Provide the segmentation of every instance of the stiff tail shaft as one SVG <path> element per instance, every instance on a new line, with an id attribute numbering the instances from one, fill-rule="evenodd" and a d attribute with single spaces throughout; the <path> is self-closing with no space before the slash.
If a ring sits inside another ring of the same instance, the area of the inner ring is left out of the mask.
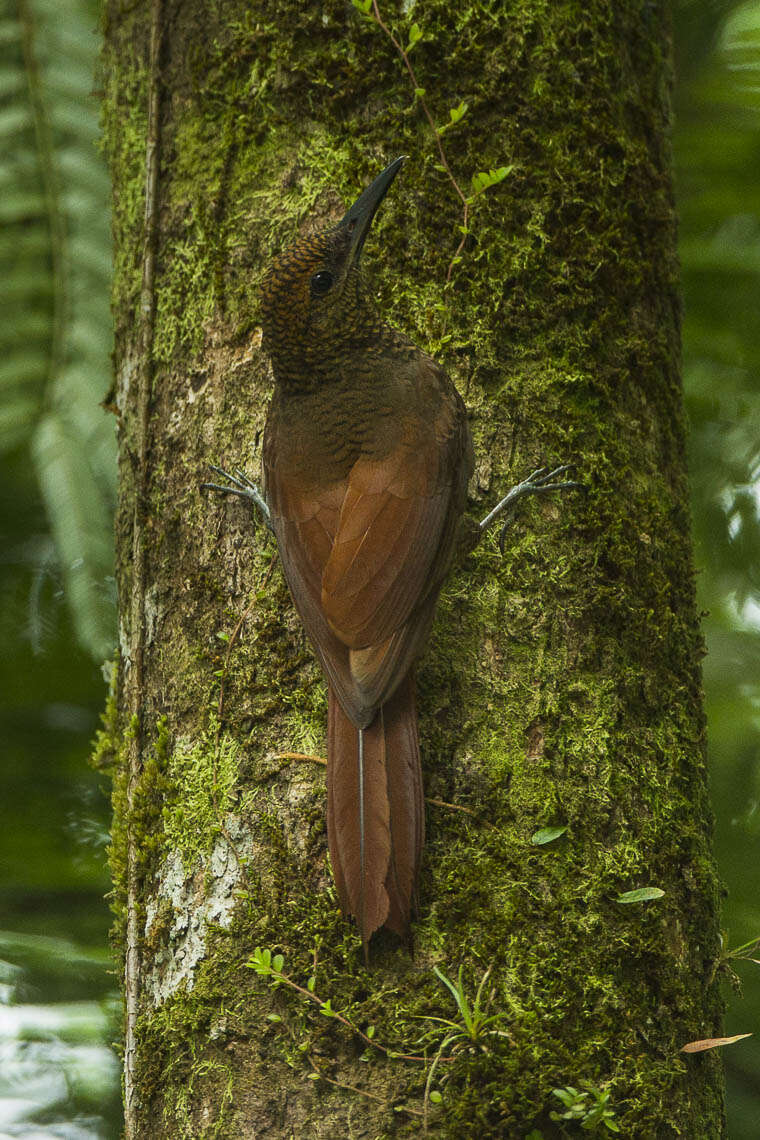
<path id="1" fill-rule="evenodd" d="M 413 680 L 409 675 L 365 729 L 359 729 L 347 716 L 330 688 L 329 696 L 327 793 L 328 840 L 335 880 L 344 912 L 356 916 L 365 950 L 372 934 L 384 924 L 400 935 L 407 936 L 424 836 L 424 809 Z"/>

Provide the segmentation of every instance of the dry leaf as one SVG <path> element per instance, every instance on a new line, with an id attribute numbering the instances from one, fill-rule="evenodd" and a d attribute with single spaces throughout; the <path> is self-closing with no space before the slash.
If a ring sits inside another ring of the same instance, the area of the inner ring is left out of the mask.
<path id="1" fill-rule="evenodd" d="M 713 1038 L 698 1040 L 690 1042 L 681 1047 L 680 1052 L 691 1053 L 703 1052 L 718 1047 L 730 1044 L 753 1035 L 750 1033 L 743 1033 L 734 1036 Z"/>

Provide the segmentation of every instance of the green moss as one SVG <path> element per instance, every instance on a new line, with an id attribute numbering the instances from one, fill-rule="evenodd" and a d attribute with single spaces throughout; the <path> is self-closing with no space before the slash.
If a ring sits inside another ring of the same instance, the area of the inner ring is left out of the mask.
<path id="1" fill-rule="evenodd" d="M 168 790 L 162 809 L 164 841 L 167 849 L 181 854 L 185 870 L 189 874 L 201 854 L 209 855 L 222 832 L 224 817 L 233 805 L 238 787 L 240 754 L 239 744 L 227 734 L 221 733 L 216 717 L 212 714 L 209 719 L 209 728 L 197 739 L 192 741 L 181 738 L 176 741 L 169 755 L 166 774 Z"/>
<path id="2" fill-rule="evenodd" d="M 118 677 L 118 666 L 115 660 L 110 668 L 108 693 L 105 706 L 100 718 L 101 726 L 97 731 L 92 747 L 90 762 L 96 770 L 107 771 L 118 764 L 122 745 L 119 732 L 119 721 L 117 687 Z"/>
<path id="3" fill-rule="evenodd" d="M 234 1079 L 230 1066 L 214 1060 L 204 1059 L 192 1068 L 189 1084 L 175 1085 L 165 1103 L 164 1118 L 166 1126 L 171 1128 L 174 1134 L 192 1140 L 214 1140 L 218 1137 L 227 1135 L 233 1102 Z M 212 1091 L 216 1108 L 214 1119 L 199 1131 L 195 1119 L 194 1106 L 195 1082 L 202 1082 L 204 1088 Z"/>
<path id="4" fill-rule="evenodd" d="M 133 65 L 126 72 L 118 73 L 107 49 L 102 64 L 103 97 L 102 104 L 102 122 L 104 146 L 111 171 L 114 194 L 112 199 L 113 259 L 112 305 L 115 314 L 124 322 L 136 311 L 141 284 L 140 237 L 144 211 L 144 172 L 146 137 L 147 79 L 141 61 L 133 56 Z M 117 328 L 117 337 L 123 334 L 123 328 Z"/>

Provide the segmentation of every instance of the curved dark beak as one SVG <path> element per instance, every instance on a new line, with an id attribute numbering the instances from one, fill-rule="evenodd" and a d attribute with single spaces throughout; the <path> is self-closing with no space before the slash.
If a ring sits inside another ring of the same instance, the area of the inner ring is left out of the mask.
<path id="1" fill-rule="evenodd" d="M 385 196 L 391 184 L 407 156 L 399 156 L 383 170 L 363 192 L 347 212 L 336 228 L 349 228 L 352 237 L 350 257 L 354 261 L 358 260 L 365 240 L 376 212 Z"/>

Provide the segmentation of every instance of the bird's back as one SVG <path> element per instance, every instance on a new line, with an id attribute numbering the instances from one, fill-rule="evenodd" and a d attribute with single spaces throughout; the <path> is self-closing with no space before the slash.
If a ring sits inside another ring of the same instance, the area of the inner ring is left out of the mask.
<path id="1" fill-rule="evenodd" d="M 359 368 L 347 368 L 331 382 L 272 400 L 264 438 L 263 458 L 266 492 L 288 582 L 306 629 L 353 720 L 364 721 L 390 695 L 422 648 L 429 624 L 428 612 L 447 571 L 472 465 L 469 431 L 462 401 L 444 372 L 424 353 L 406 348 L 398 357 L 373 356 Z M 374 647 L 396 639 L 383 655 L 382 669 L 367 667 Z M 351 651 L 364 651 L 364 656 L 351 663 Z"/>

